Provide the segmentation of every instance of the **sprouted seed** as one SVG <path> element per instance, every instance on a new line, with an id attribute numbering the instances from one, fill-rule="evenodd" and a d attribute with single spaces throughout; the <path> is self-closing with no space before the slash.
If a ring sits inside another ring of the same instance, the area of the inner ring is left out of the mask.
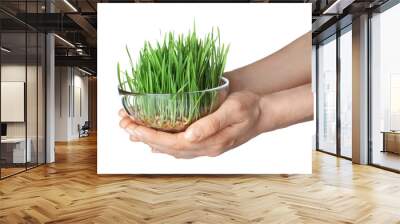
<path id="1" fill-rule="evenodd" d="M 226 63 L 229 45 L 221 44 L 219 29 L 213 30 L 202 38 L 198 37 L 194 25 L 192 30 L 185 34 L 176 35 L 173 31 L 165 34 L 163 40 L 153 44 L 146 40 L 144 46 L 140 51 L 135 64 L 127 46 L 126 50 L 130 65 L 129 69 L 122 70 L 118 62 L 117 67 L 119 87 L 123 91 L 135 94 L 123 97 L 123 103 L 128 113 L 140 123 L 157 129 L 169 131 L 180 131 L 199 118 L 215 110 L 217 106 L 217 91 L 203 91 L 218 87 L 221 83 L 221 79 Z"/>

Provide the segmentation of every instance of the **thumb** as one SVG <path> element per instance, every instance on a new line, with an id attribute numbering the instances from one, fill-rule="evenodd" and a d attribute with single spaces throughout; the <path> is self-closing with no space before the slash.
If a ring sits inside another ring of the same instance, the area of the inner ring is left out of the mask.
<path id="1" fill-rule="evenodd" d="M 202 118 L 195 122 L 191 125 L 188 128 L 184 133 L 184 135 L 185 139 L 192 142 L 199 141 L 200 141 L 210 136 L 211 136 L 227 126 L 231 123 L 228 119 L 227 117 L 228 117 L 227 109 L 223 104 L 218 110 L 211 114 Z"/>

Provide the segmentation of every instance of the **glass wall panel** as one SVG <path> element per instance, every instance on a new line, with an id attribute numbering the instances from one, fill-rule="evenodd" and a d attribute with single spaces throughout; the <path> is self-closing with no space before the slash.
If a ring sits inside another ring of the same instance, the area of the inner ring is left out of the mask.
<path id="1" fill-rule="evenodd" d="M 37 139 L 38 125 L 38 106 L 38 90 L 37 86 L 38 82 L 38 66 L 37 68 L 38 58 L 37 45 L 38 37 L 36 32 L 28 32 L 27 35 L 27 70 L 27 97 L 26 101 L 27 105 L 26 109 L 27 111 L 27 142 L 28 146 L 27 149 L 31 151 L 30 156 L 30 160 L 27 165 L 28 167 L 32 167 L 37 165 L 38 155 L 38 143 Z"/>
<path id="2" fill-rule="evenodd" d="M 38 164 L 42 164 L 45 163 L 45 106 L 45 87 L 46 89 L 45 80 L 45 62 L 46 58 L 45 45 L 46 42 L 44 33 L 39 33 L 38 36 L 38 74 L 37 78 L 38 86 L 38 106 L 37 104 L 38 110 L 38 137 L 37 135 L 38 143 Z"/>
<path id="3" fill-rule="evenodd" d="M 45 46 L 46 42 L 45 35 L 39 31 L 10 16 L 0 12 L 0 39 L 1 55 L 0 59 L 1 103 L 0 107 L 1 131 L 2 137 L 0 147 L 0 179 L 36 166 L 45 163 L 45 69 L 45 64 L 46 57 Z M 44 13 L 45 0 L 38 1 L 0 1 L 0 7 L 4 7 L 15 14 L 20 13 Z"/>
<path id="4" fill-rule="evenodd" d="M 352 157 L 352 37 L 351 26 L 344 29 L 340 37 L 340 115 L 341 129 L 340 133 L 341 145 L 340 149 L 341 151 L 341 155 L 350 158 Z"/>
<path id="5" fill-rule="evenodd" d="M 39 70 L 38 66 L 39 62 L 39 36 L 37 31 L 32 29 L 27 29 L 27 109 L 27 136 L 28 150 L 30 146 L 31 154 L 31 161 L 26 165 L 30 168 L 38 165 L 38 123 L 38 99 L 39 95 L 38 88 L 38 82 Z M 31 13 L 39 13 L 39 5 L 38 1 L 32 1 L 27 3 L 27 7 L 26 12 Z M 39 21 L 31 21 L 36 23 Z M 33 19 L 37 18 L 39 17 L 35 17 Z"/>
<path id="6" fill-rule="evenodd" d="M 336 153 L 336 36 L 333 36 L 326 41 L 320 44 L 318 48 L 318 102 L 318 108 L 319 112 L 318 127 L 319 131 L 318 136 L 318 146 L 320 150 L 332 153 Z"/>
<path id="7" fill-rule="evenodd" d="M 26 59 L 26 32 L 21 32 L 3 33 L 1 35 L 1 94 L 1 120 L 2 128 L 1 153 L 1 172 L 2 178 L 22 171 L 26 169 L 26 162 L 30 162 L 31 155 L 31 151 L 26 149 L 27 144 L 26 139 L 26 106 L 25 102 L 26 96 L 26 76 L 27 72 Z"/>
<path id="8" fill-rule="evenodd" d="M 372 152 L 370 155 L 373 164 L 397 170 L 400 170 L 400 65 L 399 61 L 400 55 L 400 34 L 398 31 L 398 26 L 400 19 L 400 3 L 384 12 L 373 16 L 371 20 L 372 42 L 372 50 L 371 99 L 371 128 Z"/>

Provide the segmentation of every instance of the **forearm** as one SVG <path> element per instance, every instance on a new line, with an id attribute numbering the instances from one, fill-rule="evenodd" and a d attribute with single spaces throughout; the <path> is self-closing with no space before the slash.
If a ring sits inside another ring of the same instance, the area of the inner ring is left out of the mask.
<path id="1" fill-rule="evenodd" d="M 271 94 L 264 95 L 259 101 L 259 105 L 261 112 L 260 120 L 258 130 L 259 134 L 260 133 L 277 129 L 282 128 L 298 123 L 311 120 L 313 119 L 313 96 L 311 88 L 311 84 L 308 84 Z"/>
<path id="2" fill-rule="evenodd" d="M 308 32 L 277 52 L 260 60 L 248 65 L 226 73 L 224 74 L 230 81 L 230 91 L 232 92 L 244 90 L 249 90 L 259 94 L 267 94 L 291 88 L 309 83 L 311 80 L 311 33 Z"/>

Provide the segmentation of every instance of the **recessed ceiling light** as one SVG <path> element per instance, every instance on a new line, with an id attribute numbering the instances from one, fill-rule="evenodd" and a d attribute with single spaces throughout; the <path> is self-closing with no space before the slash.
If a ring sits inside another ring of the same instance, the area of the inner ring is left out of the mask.
<path id="1" fill-rule="evenodd" d="M 93 75 L 89 72 L 78 67 L 78 71 L 79 70 L 84 73 L 90 76 L 91 76 Z"/>
<path id="2" fill-rule="evenodd" d="M 73 11 L 78 12 L 78 11 L 68 0 L 64 0 L 64 3 L 68 5 Z"/>
<path id="3" fill-rule="evenodd" d="M 1 47 L 1 49 L 0 47 L 1 51 L 3 51 L 7 53 L 10 53 L 12 51 L 4 47 Z"/>
<path id="4" fill-rule="evenodd" d="M 327 8 L 322 14 L 342 14 L 344 9 L 354 2 L 356 0 L 337 0 Z"/>
<path id="5" fill-rule="evenodd" d="M 53 35 L 68 45 L 73 48 L 75 48 L 75 45 L 65 39 L 60 36 L 56 34 Z"/>

